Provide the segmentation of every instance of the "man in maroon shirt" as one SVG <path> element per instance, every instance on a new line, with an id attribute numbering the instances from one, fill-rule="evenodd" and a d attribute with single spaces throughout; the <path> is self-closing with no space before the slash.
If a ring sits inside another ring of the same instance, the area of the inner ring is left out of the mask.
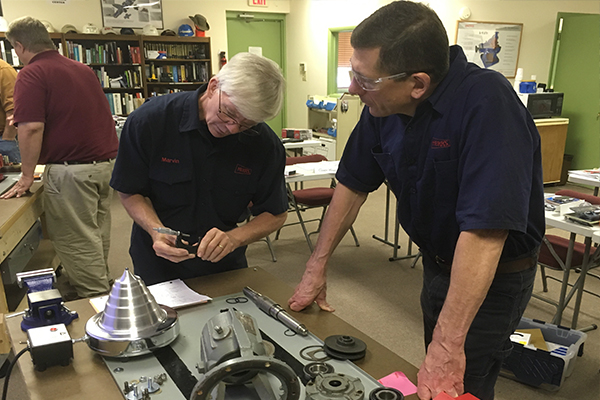
<path id="1" fill-rule="evenodd" d="M 35 164 L 46 164 L 44 175 L 44 203 L 48 232 L 71 284 L 77 291 L 79 297 L 88 297 L 104 293 L 110 289 L 107 260 L 110 241 L 110 205 L 112 194 L 109 182 L 118 147 L 118 140 L 108 103 L 95 74 L 88 66 L 64 57 L 58 53 L 44 25 L 33 17 L 23 17 L 11 23 L 6 35 L 25 67 L 18 74 L 14 92 L 14 122 L 18 129 L 22 161 L 22 178 L 1 198 L 20 197 L 32 187 Z"/>

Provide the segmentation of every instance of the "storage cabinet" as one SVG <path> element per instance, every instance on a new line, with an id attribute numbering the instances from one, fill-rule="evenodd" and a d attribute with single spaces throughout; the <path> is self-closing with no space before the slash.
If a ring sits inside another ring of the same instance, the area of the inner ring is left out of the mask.
<path id="1" fill-rule="evenodd" d="M 544 119 L 535 119 L 534 121 L 539 132 L 541 139 L 542 166 L 543 170 L 543 183 L 546 184 L 559 182 L 561 178 L 562 166 L 564 158 L 564 153 L 569 120 L 566 118 L 548 118 Z"/>
<path id="2" fill-rule="evenodd" d="M 110 104 L 113 115 L 127 115 L 144 102 L 144 98 L 184 90 L 194 90 L 209 80 L 212 70 L 210 38 L 204 37 L 149 36 L 127 35 L 73 34 L 51 33 L 50 35 L 60 52 L 65 56 L 89 65 L 95 72 Z M 17 69 L 22 68 L 14 58 L 11 52 L 12 47 L 5 37 L 4 33 L 0 33 L 0 51 L 2 58 Z"/>
<path id="3" fill-rule="evenodd" d="M 341 157 L 347 141 L 351 133 L 359 119 L 362 111 L 363 105 L 358 96 L 351 95 L 346 93 L 338 100 L 335 109 L 331 111 L 320 109 L 308 108 L 308 127 L 313 130 L 313 136 L 335 139 L 336 143 L 336 158 L 338 161 Z M 329 128 L 337 128 L 336 137 L 332 137 L 326 133 Z"/>

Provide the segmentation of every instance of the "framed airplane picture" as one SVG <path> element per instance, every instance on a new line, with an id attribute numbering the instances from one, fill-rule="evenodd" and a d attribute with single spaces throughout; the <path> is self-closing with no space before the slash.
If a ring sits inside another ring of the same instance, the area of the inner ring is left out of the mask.
<path id="1" fill-rule="evenodd" d="M 158 29 L 163 29 L 162 0 L 101 0 L 103 27 L 122 28 L 142 28 L 148 25 L 152 25 Z"/>

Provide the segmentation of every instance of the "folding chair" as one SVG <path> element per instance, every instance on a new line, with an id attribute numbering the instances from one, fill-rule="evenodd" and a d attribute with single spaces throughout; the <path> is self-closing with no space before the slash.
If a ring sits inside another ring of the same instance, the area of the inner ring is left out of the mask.
<path id="1" fill-rule="evenodd" d="M 298 222 L 286 224 L 282 227 L 300 224 L 311 252 L 313 251 L 314 247 L 310 238 L 310 235 L 320 232 L 322 221 L 328 206 L 332 199 L 336 183 L 335 179 L 331 179 L 331 183 L 329 187 L 322 187 L 302 188 L 294 190 L 289 183 L 286 183 L 290 210 L 294 210 L 298 218 Z M 293 157 L 286 158 L 286 165 L 292 165 L 296 164 L 318 162 L 328 160 L 322 155 L 316 154 L 307 156 Z M 302 213 L 310 209 L 319 207 L 323 208 L 320 218 L 316 218 L 308 220 L 304 220 Z M 320 221 L 316 231 L 309 233 L 306 227 L 307 222 Z M 353 227 L 350 227 L 350 231 L 354 239 L 357 248 L 359 243 Z M 281 227 L 276 234 L 275 241 L 279 238 Z"/>

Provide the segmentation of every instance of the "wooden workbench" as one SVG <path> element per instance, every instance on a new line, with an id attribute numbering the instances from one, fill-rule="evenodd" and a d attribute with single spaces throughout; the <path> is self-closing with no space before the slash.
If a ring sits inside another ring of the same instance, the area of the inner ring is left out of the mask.
<path id="1" fill-rule="evenodd" d="M 114 399 L 122 398 L 121 392 L 100 356 L 91 351 L 85 343 L 74 344 L 74 359 L 68 367 L 54 366 L 43 372 L 35 371 L 29 355 L 25 354 L 18 360 L 19 368 L 12 373 L 21 373 L 27 387 L 29 398 L 37 400 L 71 399 L 75 400 Z M 417 368 L 358 330 L 343 321 L 334 314 L 321 311 L 314 305 L 301 313 L 291 313 L 299 320 L 314 334 L 321 339 L 341 332 L 362 339 L 367 345 L 367 353 L 364 359 L 354 362 L 377 380 L 395 371 L 402 371 L 413 383 L 417 382 Z M 185 281 L 192 289 L 212 297 L 217 297 L 240 292 L 244 286 L 248 286 L 270 297 L 281 305 L 285 305 L 294 290 L 260 268 L 247 268 Z M 84 336 L 86 322 L 95 313 L 87 300 L 77 300 L 66 304 L 70 309 L 79 312 L 79 318 L 67 327 L 73 339 Z M 7 323 L 15 354 L 25 347 L 26 334 L 20 330 L 20 318 L 11 318 Z M 407 399 L 417 399 L 416 395 L 410 395 Z"/>

